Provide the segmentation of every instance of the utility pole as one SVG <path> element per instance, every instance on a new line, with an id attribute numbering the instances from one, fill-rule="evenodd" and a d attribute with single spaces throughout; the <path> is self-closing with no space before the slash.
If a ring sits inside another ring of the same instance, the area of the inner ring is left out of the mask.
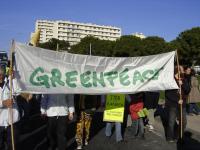
<path id="1" fill-rule="evenodd" d="M 90 55 L 92 55 L 92 47 L 90 42 Z"/>
<path id="2" fill-rule="evenodd" d="M 56 46 L 58 47 L 56 47 L 56 51 L 59 51 L 59 45 L 58 42 Z"/>

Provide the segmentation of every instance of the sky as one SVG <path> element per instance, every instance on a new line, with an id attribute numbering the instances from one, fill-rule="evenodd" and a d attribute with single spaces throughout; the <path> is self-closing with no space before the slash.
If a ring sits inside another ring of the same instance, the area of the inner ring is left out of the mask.
<path id="1" fill-rule="evenodd" d="M 162 37 L 167 41 L 173 40 L 182 32 L 193 27 L 200 26 L 200 0 L 0 0 L 0 50 L 9 51 L 12 39 L 13 39 L 19 42 L 26 43 L 29 41 L 30 35 L 35 29 L 35 22 L 37 19 L 58 20 L 65 20 L 77 22 L 92 23 L 102 25 L 110 25 L 122 28 L 122 35 L 133 34 L 131 33 L 140 32 L 147 36 L 158 36 Z"/>

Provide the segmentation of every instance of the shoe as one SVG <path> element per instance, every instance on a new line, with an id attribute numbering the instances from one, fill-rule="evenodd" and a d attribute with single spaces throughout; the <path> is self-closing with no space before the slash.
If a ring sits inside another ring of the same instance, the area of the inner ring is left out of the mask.
<path id="1" fill-rule="evenodd" d="M 151 125 L 147 126 L 149 127 L 149 131 L 153 131 L 154 129 L 155 128 Z"/>
<path id="2" fill-rule="evenodd" d="M 106 136 L 106 140 L 110 140 L 111 138 L 111 136 Z"/>
<path id="3" fill-rule="evenodd" d="M 138 139 L 141 140 L 145 140 L 145 136 L 143 134 L 142 136 L 138 136 Z"/>
<path id="4" fill-rule="evenodd" d="M 174 143 L 176 141 L 172 139 L 168 139 L 167 142 L 170 143 Z"/>
<path id="5" fill-rule="evenodd" d="M 119 140 L 121 141 L 117 141 L 117 144 L 123 144 L 128 142 L 124 140 Z"/>
<path id="6" fill-rule="evenodd" d="M 134 135 L 127 135 L 126 134 L 125 139 L 136 139 L 138 137 Z"/>
<path id="7" fill-rule="evenodd" d="M 83 149 L 82 148 L 82 146 L 80 144 L 78 147 L 77 145 L 77 150 Z"/>
<path id="8" fill-rule="evenodd" d="M 194 116 L 196 114 L 191 113 L 187 114 L 190 116 Z"/>
<path id="9" fill-rule="evenodd" d="M 85 141 L 85 146 L 87 146 L 89 144 L 88 141 Z"/>

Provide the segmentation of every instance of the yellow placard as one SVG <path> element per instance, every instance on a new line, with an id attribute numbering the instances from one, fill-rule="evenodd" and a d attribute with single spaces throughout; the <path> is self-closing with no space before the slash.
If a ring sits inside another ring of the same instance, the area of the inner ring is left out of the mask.
<path id="1" fill-rule="evenodd" d="M 124 114 L 124 109 L 125 99 L 125 95 L 123 94 L 110 94 L 106 96 L 106 107 L 104 113 L 103 121 L 114 122 L 123 122 Z"/>

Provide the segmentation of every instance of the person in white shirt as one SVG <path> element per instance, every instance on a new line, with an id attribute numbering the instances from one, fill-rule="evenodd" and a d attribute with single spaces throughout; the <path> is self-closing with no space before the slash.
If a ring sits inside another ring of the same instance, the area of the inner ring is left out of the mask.
<path id="1" fill-rule="evenodd" d="M 48 118 L 47 135 L 49 143 L 49 150 L 55 150 L 57 145 L 57 150 L 66 150 L 67 146 L 67 140 L 66 136 L 67 132 L 67 128 L 68 120 L 72 120 L 73 119 L 74 111 L 75 111 L 74 106 L 74 95 L 68 94 L 70 95 L 62 94 L 47 94 L 42 96 L 41 105 L 41 113 L 43 116 L 47 116 Z"/>
<path id="2" fill-rule="evenodd" d="M 11 120 L 9 112 L 9 109 L 12 109 L 13 115 L 13 121 L 14 135 L 15 145 L 15 149 L 17 149 L 17 143 L 18 145 L 17 139 L 19 138 L 15 138 L 18 136 L 18 132 L 17 123 L 20 119 L 19 114 L 18 107 L 16 101 L 12 98 L 14 97 L 10 97 L 10 81 L 6 78 L 4 69 L 2 68 L 0 68 L 0 150 L 2 150 L 6 149 L 10 150 L 12 149 L 11 138 L 11 131 L 10 133 L 11 127 Z M 14 85 L 17 82 L 13 82 L 13 90 L 13 94 L 15 94 L 16 88 L 18 86 Z"/>

